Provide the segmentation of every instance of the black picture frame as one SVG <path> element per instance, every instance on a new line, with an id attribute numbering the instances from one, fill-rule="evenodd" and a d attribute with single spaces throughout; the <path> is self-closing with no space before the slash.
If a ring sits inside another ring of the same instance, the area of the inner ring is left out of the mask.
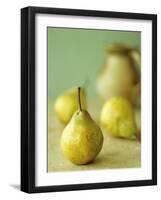
<path id="1" fill-rule="evenodd" d="M 56 8 L 34 7 L 27 7 L 21 9 L 21 190 L 28 193 L 49 192 L 75 190 L 94 189 L 138 186 L 157 185 L 157 15 L 153 14 L 126 13 L 120 12 L 99 11 L 93 10 L 84 10 L 66 9 Z M 39 187 L 35 186 L 35 119 L 35 91 L 36 93 L 35 84 L 35 74 L 36 76 L 35 67 L 35 15 L 40 13 L 43 14 L 58 14 L 62 15 L 99 17 L 118 18 L 127 19 L 150 20 L 152 21 L 152 179 L 148 180 L 129 181 L 115 182 L 92 183 L 84 184 L 69 185 L 49 186 L 45 186 Z"/>

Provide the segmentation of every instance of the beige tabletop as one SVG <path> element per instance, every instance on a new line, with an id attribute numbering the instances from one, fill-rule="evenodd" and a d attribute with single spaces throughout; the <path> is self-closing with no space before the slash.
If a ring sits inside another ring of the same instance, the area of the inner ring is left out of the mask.
<path id="1" fill-rule="evenodd" d="M 94 162 L 87 165 L 75 165 L 73 164 L 64 157 L 61 151 L 60 146 L 60 139 L 62 132 L 65 126 L 61 124 L 55 115 L 53 110 L 52 109 L 51 103 L 49 104 L 48 119 L 48 172 L 66 171 L 85 170 L 105 169 L 118 168 L 137 168 L 141 166 L 141 145 L 139 141 L 133 141 L 119 138 L 115 138 L 111 137 L 104 131 L 103 130 L 104 140 L 103 146 L 101 151 L 97 157 L 94 161 Z M 92 109 L 88 108 L 89 112 L 95 120 L 96 121 L 98 121 L 98 111 L 92 111 Z M 99 107 L 97 103 L 97 106 L 90 106 L 93 107 L 97 107 L 97 109 L 95 110 L 99 110 Z"/>

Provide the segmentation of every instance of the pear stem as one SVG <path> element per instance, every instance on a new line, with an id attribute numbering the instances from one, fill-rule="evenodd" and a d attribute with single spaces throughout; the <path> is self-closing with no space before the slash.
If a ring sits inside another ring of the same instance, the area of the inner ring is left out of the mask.
<path id="1" fill-rule="evenodd" d="M 78 98 L 79 106 L 79 110 L 82 111 L 81 102 L 81 95 L 80 97 L 81 93 L 80 95 L 81 89 L 82 88 L 78 87 Z"/>

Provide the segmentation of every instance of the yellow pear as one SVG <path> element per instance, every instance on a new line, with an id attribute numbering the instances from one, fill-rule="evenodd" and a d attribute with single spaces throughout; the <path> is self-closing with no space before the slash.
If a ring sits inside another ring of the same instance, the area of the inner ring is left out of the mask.
<path id="1" fill-rule="evenodd" d="M 79 107 L 78 102 L 77 88 L 73 88 L 66 91 L 66 92 L 57 98 L 54 104 L 54 110 L 58 118 L 62 123 L 67 124 L 70 120 L 72 116 L 78 108 Z M 82 87 L 81 92 L 81 97 L 82 107 L 83 109 L 87 108 L 86 94 L 84 89 Z"/>
<path id="2" fill-rule="evenodd" d="M 122 97 L 112 97 L 105 103 L 102 109 L 100 119 L 101 124 L 104 128 L 108 134 L 112 135 L 112 136 L 125 138 L 130 139 L 136 139 L 137 137 L 137 128 L 135 120 L 134 112 L 130 103 L 128 100 Z"/>
<path id="3" fill-rule="evenodd" d="M 79 95 L 79 101 L 80 109 L 75 112 L 70 121 L 65 128 L 62 134 L 61 139 L 61 148 L 63 153 L 65 157 L 73 163 L 79 165 L 87 164 L 93 161 L 100 151 L 102 147 L 103 141 L 103 135 L 101 130 L 94 120 L 91 117 L 88 112 L 81 107 L 80 92 L 80 87 L 78 91 Z"/>

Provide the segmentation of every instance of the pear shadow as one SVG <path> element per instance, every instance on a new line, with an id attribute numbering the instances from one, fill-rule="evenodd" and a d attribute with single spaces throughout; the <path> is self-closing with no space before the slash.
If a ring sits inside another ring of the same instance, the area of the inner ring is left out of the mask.
<path id="1" fill-rule="evenodd" d="M 118 158 L 118 154 L 116 152 L 112 152 L 110 153 L 106 153 L 96 158 L 93 163 L 97 169 L 102 169 L 109 168 L 107 169 L 116 168 L 121 168 L 123 167 Z"/>
<path id="2" fill-rule="evenodd" d="M 107 153 L 107 154 L 102 155 L 96 158 L 93 163 L 99 165 L 103 163 L 108 162 L 110 161 L 110 157 L 114 156 L 114 154 L 110 153 L 112 154 Z"/>
<path id="3" fill-rule="evenodd" d="M 131 168 L 136 168 L 140 167 L 140 164 L 133 162 L 127 162 L 127 159 L 128 161 L 130 157 L 127 156 L 129 155 L 126 155 L 122 157 L 122 153 L 120 152 L 112 151 L 114 152 L 104 152 L 101 156 L 97 157 L 93 164 L 94 164 L 96 168 L 103 169 L 103 168 L 110 169 L 114 169 Z"/>
<path id="4" fill-rule="evenodd" d="M 16 184 L 10 184 L 10 187 L 14 188 L 15 190 L 19 190 L 20 192 L 20 185 Z"/>

